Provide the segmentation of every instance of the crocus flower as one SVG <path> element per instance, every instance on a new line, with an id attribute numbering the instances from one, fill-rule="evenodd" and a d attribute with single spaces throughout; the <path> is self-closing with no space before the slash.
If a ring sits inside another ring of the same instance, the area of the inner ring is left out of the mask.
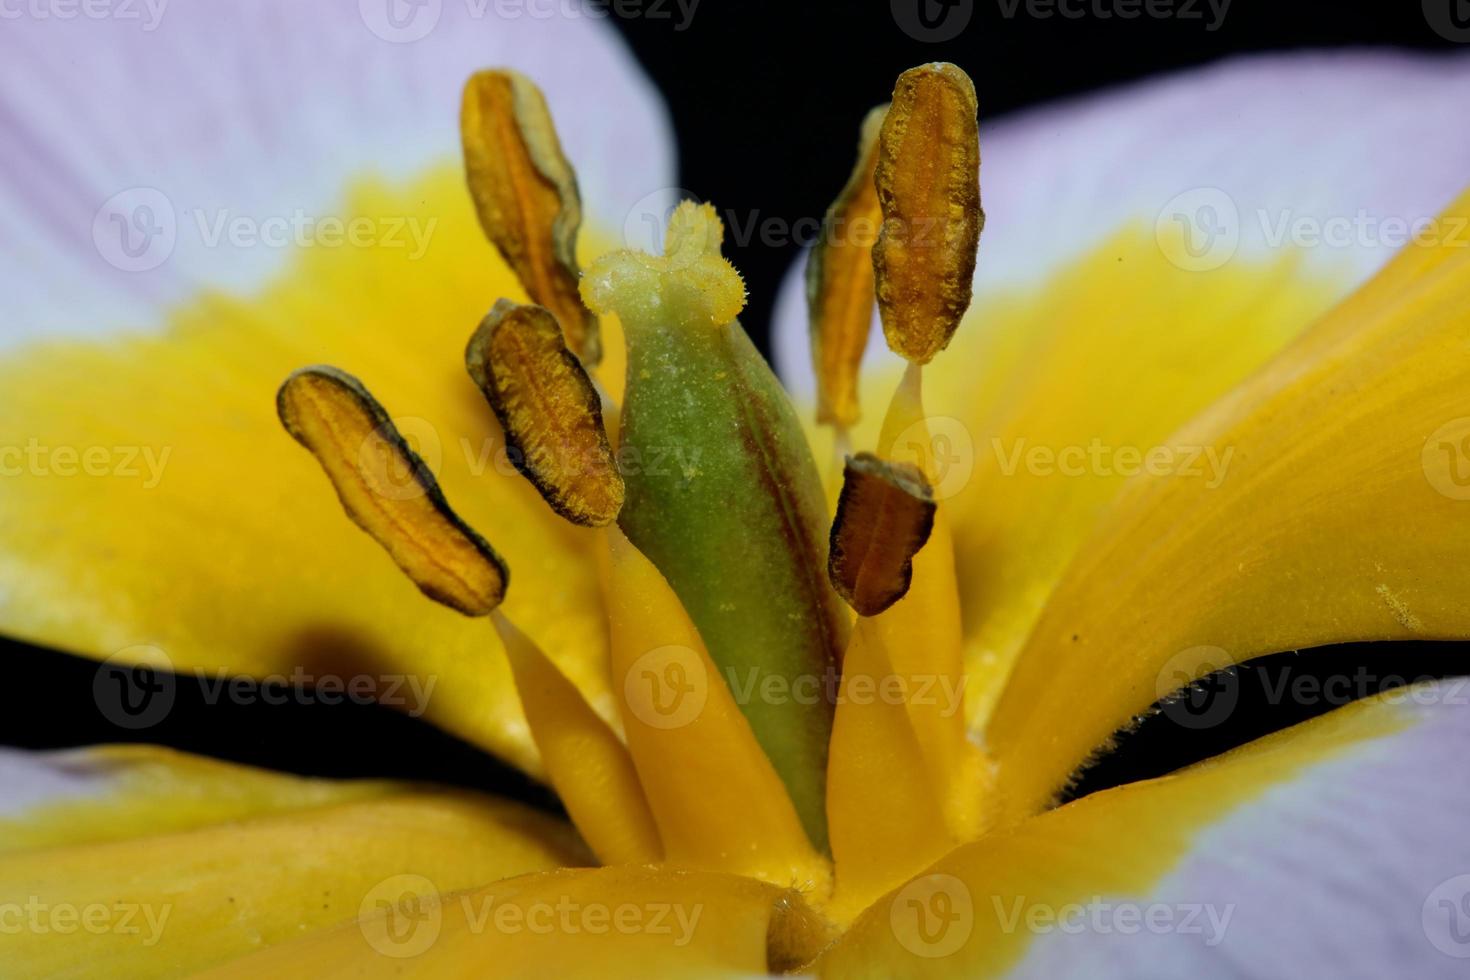
<path id="1" fill-rule="evenodd" d="M 984 126 L 986 227 L 981 237 L 974 89 L 954 65 L 914 68 L 863 127 L 856 167 L 777 313 L 777 360 L 800 415 L 734 321 L 745 297 L 711 206 L 680 205 L 651 254 L 618 239 L 671 180 L 671 141 L 655 95 L 602 24 L 576 16 L 480 23 L 471 4 L 336 9 L 274 1 L 168 7 L 156 21 L 25 19 L 6 38 L 6 353 L 1 363 L 0 626 L 9 636 L 100 659 L 99 705 L 119 664 L 214 675 L 398 676 L 425 692 L 424 717 L 553 785 L 571 822 L 506 801 L 428 785 L 290 777 L 148 746 L 5 755 L 0 828 L 0 951 L 9 976 L 749 975 L 804 968 L 828 976 L 1460 976 L 1470 947 L 1466 691 L 1449 680 L 1370 697 L 1178 773 L 1056 805 L 1069 780 L 1142 712 L 1207 673 L 1270 652 L 1349 641 L 1470 637 L 1462 558 L 1470 549 L 1470 343 L 1470 138 L 1454 126 L 1470 86 L 1470 62 L 1359 54 L 1247 60 Z"/>

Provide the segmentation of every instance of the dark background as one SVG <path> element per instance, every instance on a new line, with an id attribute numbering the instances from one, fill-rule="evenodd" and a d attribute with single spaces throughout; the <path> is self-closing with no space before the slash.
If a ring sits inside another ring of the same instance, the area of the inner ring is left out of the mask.
<path id="1" fill-rule="evenodd" d="M 1031 17 L 1025 0 L 951 0 L 948 9 L 933 0 L 842 0 L 828 3 L 799 0 L 700 0 L 683 31 L 675 0 L 664 0 L 670 16 L 632 18 L 615 21 L 668 101 L 681 151 L 681 187 L 740 216 L 778 219 L 788 225 L 823 215 L 853 166 L 859 124 L 867 109 L 888 100 L 897 74 L 927 61 L 952 61 L 973 77 L 980 106 L 982 157 L 985 120 L 1019 108 L 1238 54 L 1308 47 L 1374 45 L 1446 50 L 1461 48 L 1436 34 L 1418 0 L 1232 0 L 1217 30 L 1207 29 L 1213 19 L 1207 0 L 1170 0 L 1175 10 L 1193 9 L 1200 17 L 1118 19 Z M 746 278 L 751 302 L 741 321 L 761 341 L 775 292 L 799 249 L 760 241 L 735 241 L 727 228 L 726 254 Z M 951 40 L 923 41 L 908 35 L 898 21 L 910 18 L 925 3 L 940 35 L 965 25 Z M 1097 0 L 1062 0 L 1069 9 L 1090 9 Z"/>
<path id="2" fill-rule="evenodd" d="M 1381 0 L 1371 3 L 1234 0 L 1217 30 L 1207 3 L 1194 2 L 1199 19 L 1032 18 L 1024 2 L 1008 17 L 1009 0 L 978 0 L 949 9 L 950 18 L 970 12 L 966 27 L 948 40 L 923 42 L 899 27 L 914 10 L 879 0 L 823 4 L 788 0 L 700 0 L 686 28 L 672 0 L 665 0 L 666 17 L 613 18 L 668 100 L 682 153 L 681 186 L 738 213 L 788 223 L 821 216 L 852 165 L 858 123 L 867 109 L 885 100 L 899 71 L 925 61 L 953 60 L 975 78 L 983 120 L 1021 107 L 1239 53 L 1313 46 L 1376 45 L 1449 49 L 1415 0 Z M 111 723 L 93 693 L 100 674 L 94 662 L 11 643 L 0 721 L 0 745 L 58 747 L 116 741 L 151 741 L 274 768 L 323 775 L 392 775 L 488 788 L 553 806 L 551 796 L 473 748 L 405 716 L 375 705 L 269 704 L 262 698 L 218 699 L 193 679 L 168 677 L 173 707 L 159 724 L 137 731 Z M 1283 653 L 1203 684 L 1204 693 L 1153 716 L 1081 780 L 1077 793 L 1161 774 L 1405 679 L 1470 672 L 1470 646 L 1462 644 L 1364 644 L 1326 650 Z M 775 244 L 755 238 L 727 243 L 726 253 L 746 277 L 752 298 L 743 322 L 761 343 L 775 290 L 798 252 L 798 243 Z M 1281 683 L 1336 682 L 1335 693 L 1306 699 L 1280 697 Z"/>

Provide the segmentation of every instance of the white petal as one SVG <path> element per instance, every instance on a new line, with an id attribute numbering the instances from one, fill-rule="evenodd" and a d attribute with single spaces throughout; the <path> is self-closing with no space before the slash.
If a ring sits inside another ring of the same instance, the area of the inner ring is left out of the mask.
<path id="1" fill-rule="evenodd" d="M 78 752 L 58 752 L 36 753 L 0 746 L 0 786 L 5 787 L 0 799 L 0 817 L 15 816 L 35 807 L 105 795 L 112 784 L 113 777 L 91 764 L 86 755 Z"/>
<path id="2" fill-rule="evenodd" d="M 1355 747 L 1297 775 L 1198 834 L 1187 858 L 1145 896 L 1103 896 L 1100 905 L 1114 904 L 1075 936 L 1055 930 L 1039 937 L 1014 975 L 1018 977 L 1088 976 L 1094 980 L 1147 976 L 1236 977 L 1329 976 L 1343 980 L 1391 977 L 1456 978 L 1470 974 L 1470 837 L 1465 832 L 1465 814 L 1470 811 L 1470 782 L 1463 767 L 1470 740 L 1470 682 L 1461 679 L 1415 690 L 1404 710 L 1418 716 L 1409 730 Z M 1125 936 L 1119 929 L 1118 909 L 1126 905 L 1169 909 L 1170 925 Z M 1190 929 L 1183 920 L 1198 910 Z"/>
<path id="3" fill-rule="evenodd" d="M 1344 293 L 1373 273 L 1404 243 L 1413 221 L 1430 221 L 1470 180 L 1470 129 L 1457 124 L 1470 97 L 1470 58 L 1351 52 L 1253 56 L 991 121 L 981 118 L 982 194 L 988 218 L 980 246 L 973 311 L 982 316 L 986 301 L 1000 291 L 1042 285 L 1059 266 L 1078 257 L 1132 221 L 1151 227 L 1185 220 L 1198 238 L 1203 265 L 1262 254 L 1298 243 L 1308 269 L 1338 272 Z M 813 390 L 802 279 L 804 254 L 783 283 L 773 320 L 773 351 L 778 372 L 791 389 L 806 396 Z M 868 365 L 891 359 L 875 321 Z M 1470 230 L 1444 228 L 1441 236 L 1458 235 L 1470 248 Z M 1206 240 L 1207 225 L 1220 233 Z"/>
<path id="4" fill-rule="evenodd" d="M 156 325 L 160 309 L 205 286 L 249 291 L 280 268 L 291 247 L 229 243 L 215 234 L 224 220 L 243 219 L 252 227 L 295 240 L 294 224 L 340 214 L 348 182 L 367 175 L 398 181 L 459 159 L 457 126 L 460 88 L 471 71 L 496 64 L 518 68 L 543 86 L 568 156 L 577 168 L 590 222 L 615 232 L 649 186 L 672 184 L 673 147 L 664 105 L 609 24 L 574 0 L 528 0 L 523 4 L 445 0 L 339 0 L 335 2 L 196 0 L 107 0 L 77 5 L 17 5 L 0 34 L 0 136 L 6 176 L 0 182 L 0 284 L 8 303 L 4 337 Z"/>

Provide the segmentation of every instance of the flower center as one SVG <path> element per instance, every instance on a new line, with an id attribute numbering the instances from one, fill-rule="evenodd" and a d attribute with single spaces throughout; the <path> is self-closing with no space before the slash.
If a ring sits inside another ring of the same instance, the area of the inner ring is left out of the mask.
<path id="1" fill-rule="evenodd" d="M 610 610 L 612 687 L 618 696 L 623 732 L 599 714 L 524 632 L 499 611 L 510 573 L 495 551 L 451 512 L 433 477 L 357 380 L 328 367 L 299 370 L 282 385 L 277 404 L 286 429 L 317 456 L 352 519 L 382 544 L 424 593 L 468 616 L 489 616 L 506 652 L 529 725 L 551 780 L 589 844 L 605 862 L 669 860 L 826 889 L 831 855 L 850 904 L 866 900 L 928 852 L 974 833 L 983 782 L 959 712 L 906 696 L 868 712 L 857 688 L 960 688 L 958 601 L 947 524 L 932 494 L 928 454 L 904 458 L 926 425 L 919 393 L 922 366 L 946 346 L 967 307 L 980 227 L 975 95 L 968 78 L 951 65 L 925 65 L 900 76 L 892 105 L 869 114 L 854 176 L 827 216 L 827 227 L 864 218 L 881 225 L 876 238 L 829 234 L 813 253 L 808 280 L 821 421 L 835 426 L 839 446 L 858 415 L 857 370 L 876 304 L 889 346 L 910 361 L 876 449 L 845 460 L 838 489 L 824 486 L 793 405 L 736 319 L 746 299 L 741 277 L 719 253 L 724 230 L 712 206 L 684 202 L 673 212 L 661 257 L 624 250 L 602 256 L 581 276 L 573 258 L 581 211 L 577 186 L 535 85 L 510 71 L 479 72 L 466 85 L 462 122 L 468 183 L 482 225 L 534 302 L 498 301 L 468 341 L 465 364 L 502 426 L 516 465 L 558 514 L 594 534 Z M 618 316 L 628 345 L 624 405 L 617 413 L 596 384 L 599 316 Z M 885 825 L 872 772 L 905 755 L 903 803 L 916 809 Z"/>

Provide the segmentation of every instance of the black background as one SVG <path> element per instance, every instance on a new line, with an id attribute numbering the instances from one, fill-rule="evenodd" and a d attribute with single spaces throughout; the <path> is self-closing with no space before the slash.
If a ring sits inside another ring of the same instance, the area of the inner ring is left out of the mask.
<path id="1" fill-rule="evenodd" d="M 858 122 L 869 107 L 885 100 L 899 71 L 924 61 L 953 60 L 975 78 L 983 120 L 1021 107 L 1235 54 L 1309 46 L 1378 45 L 1446 49 L 1455 47 L 1434 34 L 1417 0 L 1365 3 L 1234 0 L 1218 30 L 1207 30 L 1210 8 L 1199 2 L 1200 19 L 1032 18 L 1024 1 L 1010 18 L 1000 0 L 974 0 L 968 25 L 951 40 L 931 44 L 905 34 L 888 0 L 824 4 L 784 0 L 701 0 L 686 27 L 671 0 L 658 9 L 646 0 L 644 17 L 612 18 L 665 95 L 680 142 L 682 187 L 737 213 L 790 223 L 821 216 L 851 167 Z M 174 706 L 162 722 L 141 732 L 115 726 L 104 716 L 93 693 L 97 665 L 59 653 L 9 643 L 0 743 L 37 748 L 144 740 L 286 770 L 325 775 L 390 775 L 486 787 L 553 806 L 551 796 L 474 749 L 407 716 L 374 705 L 266 704 L 263 699 L 217 699 L 192 678 L 172 678 Z M 1470 648 L 1461 644 L 1374 644 L 1277 655 L 1238 673 L 1209 680 L 1203 712 L 1226 702 L 1225 721 L 1209 726 L 1191 725 L 1188 707 L 1156 714 L 1083 778 L 1078 793 L 1166 772 L 1334 706 L 1339 698 L 1283 699 L 1276 692 L 1281 680 L 1345 678 L 1349 695 L 1365 695 L 1396 679 L 1470 672 Z M 746 276 L 752 299 L 743 321 L 761 343 L 775 290 L 799 249 L 756 238 L 730 242 L 726 252 Z"/>

